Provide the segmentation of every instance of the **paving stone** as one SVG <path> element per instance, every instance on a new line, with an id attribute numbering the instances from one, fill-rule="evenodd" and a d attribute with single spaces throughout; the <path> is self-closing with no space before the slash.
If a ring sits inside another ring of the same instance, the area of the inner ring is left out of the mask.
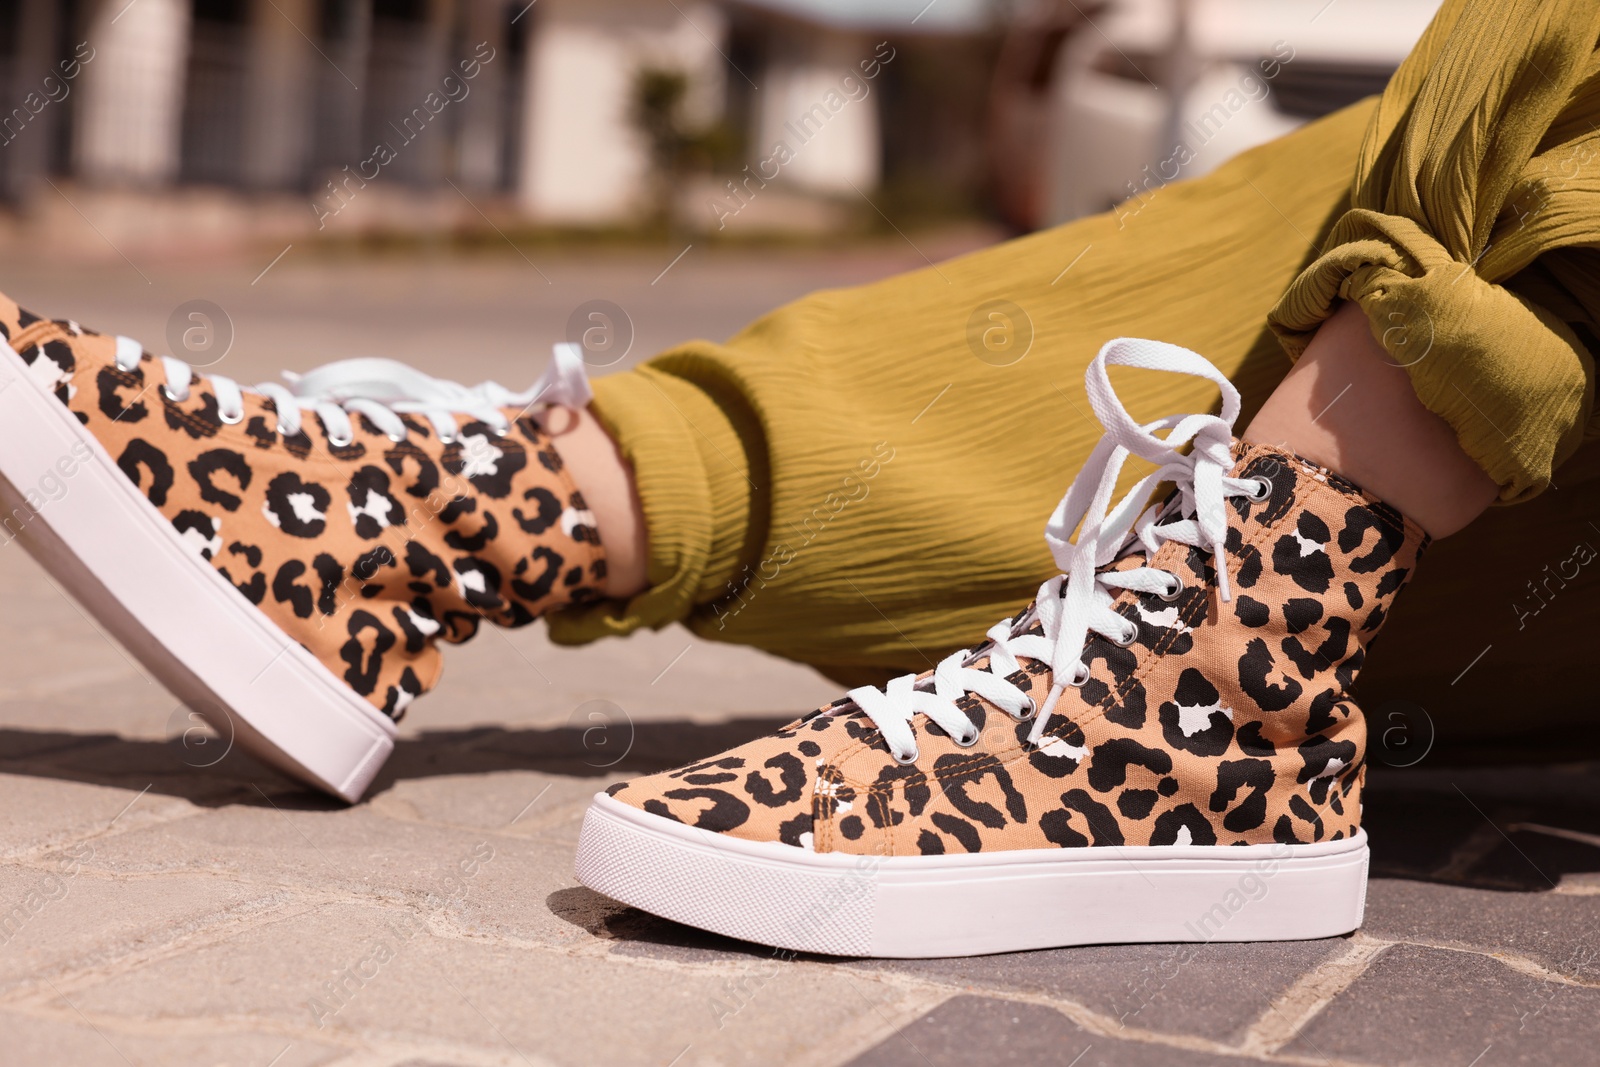
<path id="1" fill-rule="evenodd" d="M 1556 983 L 1517 972 L 1491 958 L 1470 953 L 1401 945 L 1386 949 L 1358 979 L 1301 1030 L 1300 1035 L 1282 1050 L 1286 1054 L 1390 1065 L 1461 1067 L 1465 1065 L 1537 1065 L 1594 1063 L 1600 1036 L 1600 990 Z"/>
<path id="2" fill-rule="evenodd" d="M 612 940 L 611 955 L 658 959 L 686 963 L 736 962 L 749 960 L 804 958 L 830 965 L 836 962 L 829 958 L 790 953 L 693 928 L 618 904 L 588 889 L 580 889 L 595 900 L 583 901 L 574 896 L 563 903 L 576 914 L 583 906 L 588 905 L 590 928 L 597 934 Z"/>
<path id="3" fill-rule="evenodd" d="M 530 835 L 541 831 L 567 834 L 569 823 L 580 823 L 590 801 L 602 786 L 593 779 L 526 771 L 501 771 L 474 774 L 402 779 L 371 798 L 368 806 L 381 815 L 466 830 L 486 830 L 505 835 Z"/>
<path id="4" fill-rule="evenodd" d="M 1486 766 L 1436 766 L 1426 761 L 1415 767 L 1399 769 L 1375 765 L 1369 769 L 1368 786 L 1370 791 L 1432 792 L 1460 797 L 1463 793 L 1481 805 L 1485 803 L 1553 804 L 1565 807 L 1595 808 L 1600 805 L 1600 763 L 1580 762 L 1557 764 L 1519 765 L 1500 762 Z"/>
<path id="5" fill-rule="evenodd" d="M 1127 945 L 1097 946 L 951 959 L 878 961 L 858 961 L 848 966 L 890 971 L 967 987 L 1030 994 L 1074 1001 L 1118 1021 L 1125 1027 L 1173 1033 L 1189 1033 L 1224 1042 L 1236 1040 L 1275 998 L 1304 974 L 1346 950 L 1343 938 L 1319 941 L 1254 944 Z"/>
<path id="6" fill-rule="evenodd" d="M 159 1064 L 202 1064 L 213 1067 L 314 1067 L 334 1061 L 345 1053 L 341 1048 L 300 1037 L 291 1040 L 277 1035 L 223 1030 L 212 1034 L 154 1035 L 142 1032 L 125 1032 L 102 1022 L 86 1022 L 68 1008 L 64 1018 L 40 1018 L 0 1010 L 0 1034 L 4 1035 L 4 1062 L 15 1064 L 70 1064 L 74 1067 L 123 1067 Z"/>
<path id="7" fill-rule="evenodd" d="M 120 830 L 148 825 L 151 821 L 184 817 L 201 811 L 185 800 L 152 793 L 140 794 L 139 788 L 121 788 L 11 773 L 0 773 L 0 857 L 58 847 L 81 838 L 103 834 L 114 827 Z"/>
<path id="8" fill-rule="evenodd" d="M 86 733 L 113 732 L 128 736 L 163 737 L 167 718 L 176 702 L 82 614 L 81 610 L 46 577 L 18 543 L 0 542 L 0 601 L 16 624 L 5 627 L 5 673 L 0 689 L 0 726 L 38 730 L 42 725 Z M 17 751 L 9 746 L 0 751 L 8 754 Z"/>
<path id="9" fill-rule="evenodd" d="M 1376 938 L 1419 941 L 1522 956 L 1561 973 L 1600 983 L 1600 903 L 1595 897 L 1533 892 L 1508 892 L 1375 877 L 1369 881 L 1367 913 L 1362 931 Z"/>
<path id="10" fill-rule="evenodd" d="M 128 737 L 98 735 L 82 746 L 63 747 L 23 761 L 0 764 L 0 770 L 47 779 L 74 781 L 128 790 L 130 794 L 146 793 L 149 799 L 176 798 L 207 808 L 259 795 L 257 789 L 271 793 L 298 789 L 316 795 L 236 747 L 228 748 L 222 740 L 207 733 L 203 745 L 224 745 L 222 752 L 197 747 L 185 749 L 177 739 Z"/>
<path id="11" fill-rule="evenodd" d="M 810 669 L 749 647 L 704 640 L 675 625 L 656 631 L 641 631 L 625 641 L 603 640 L 586 646 L 566 647 L 551 643 L 542 625 L 500 632 L 452 649 L 441 685 L 412 711 L 403 729 L 436 729 L 483 725 L 566 725 L 587 701 L 606 700 L 634 722 L 715 718 L 722 721 L 731 712 L 754 717 L 780 716 L 787 720 L 839 696 L 840 687 Z"/>
<path id="12" fill-rule="evenodd" d="M 1375 771 L 1365 798 L 1365 822 L 1372 840 L 1372 871 L 1379 875 L 1422 877 L 1504 889 L 1542 890 L 1554 887 L 1600 889 L 1600 771 L 1593 763 L 1545 767 L 1449 768 Z M 1584 840 L 1559 837 L 1562 832 L 1580 835 Z"/>
<path id="13" fill-rule="evenodd" d="M 400 912 L 355 905 L 334 905 L 242 933 L 227 944 L 202 948 L 72 992 L 72 1002 L 92 1017 L 162 1020 L 249 1016 L 289 1032 L 347 1044 L 446 1044 L 501 1055 L 505 1060 L 580 1065 L 666 1064 L 690 1045 L 696 1056 L 683 1062 L 768 1065 L 793 1062 L 840 1032 L 905 1012 L 908 995 L 858 974 L 797 964 L 741 969 L 691 969 L 538 951 L 485 938 L 444 939 L 407 922 Z"/>
<path id="14" fill-rule="evenodd" d="M 0 1062 L 240 1065 L 294 1067 L 336 1060 L 351 1067 L 456 1067 L 463 1064 L 836 1064 L 876 1044 L 863 1063 L 1003 1063 L 1120 1064 L 1241 1062 L 1117 1036 L 1091 1038 L 1051 1008 L 1003 1001 L 1003 994 L 1069 998 L 1140 1030 L 1235 1041 L 1272 996 L 1343 948 L 1340 941 L 1296 945 L 1085 948 L 975 960 L 883 963 L 793 959 L 648 916 L 574 884 L 571 853 L 589 794 L 615 779 L 671 767 L 760 735 L 838 694 L 837 685 L 749 648 L 697 640 L 677 626 L 573 649 L 555 647 L 539 624 L 450 648 L 443 686 L 413 709 L 370 803 L 344 809 L 238 754 L 200 770 L 167 740 L 184 714 L 15 548 L 0 550 L 0 861 L 0 903 L 0 929 L 19 901 L 44 900 L 0 945 Z M 688 333 L 721 337 L 754 313 L 817 285 L 922 263 L 897 241 L 899 259 L 838 256 L 785 267 L 782 256 L 689 257 L 657 288 L 658 256 L 565 258 L 548 286 L 526 287 L 526 263 L 300 263 L 300 248 L 256 287 L 260 266 L 152 269 L 51 269 L 35 260 L 0 289 L 97 326 L 159 342 L 172 307 L 198 295 L 225 303 L 238 331 L 227 372 L 247 381 L 374 349 L 467 378 L 528 381 L 540 367 L 525 354 L 530 321 L 564 322 L 574 305 L 603 291 L 626 304 L 640 331 L 631 360 Z M 1372 769 L 1368 802 L 1375 874 L 1366 929 L 1376 935 L 1513 953 L 1594 982 L 1597 909 L 1600 847 L 1515 827 L 1528 822 L 1600 836 L 1600 765 L 1510 766 L 1503 748 L 1484 766 L 1451 765 L 1443 745 L 1412 770 Z M 1468 1064 L 1493 1040 L 1481 1064 L 1593 1062 L 1594 991 L 1543 982 L 1480 956 L 1393 946 L 1316 1020 L 1293 1054 L 1320 1063 L 1309 1041 L 1354 1061 Z M 321 1029 L 306 1003 L 319 987 L 363 961 L 382 937 L 396 952 Z M 86 838 L 95 850 L 61 893 L 43 882 L 58 852 Z M 486 842 L 495 854 L 464 878 L 458 865 Z M 949 985 L 979 991 L 926 1012 Z M 619 269 L 636 278 L 624 299 L 612 288 Z M 905 1021 L 921 1055 L 892 1030 Z"/>
<path id="15" fill-rule="evenodd" d="M 1505 838 L 1472 866 L 1468 879 L 1473 883 L 1540 893 L 1559 886 L 1561 890 L 1600 893 L 1600 818 L 1591 816 L 1583 820 L 1567 813 L 1558 816 L 1553 829 L 1589 834 L 1592 841 L 1577 841 L 1527 829 L 1534 820 L 1504 820 Z M 1552 826 L 1548 821 L 1538 825 Z"/>
<path id="16" fill-rule="evenodd" d="M 1363 825 L 1369 836 L 1372 875 L 1432 877 L 1449 863 L 1458 849 L 1485 826 L 1485 820 L 1453 792 L 1448 795 L 1435 792 L 1391 789 L 1374 789 L 1365 793 L 1363 799 Z"/>
<path id="17" fill-rule="evenodd" d="M 562 946 L 589 938 L 583 930 L 552 912 L 545 902 L 551 894 L 574 886 L 571 845 L 474 829 L 455 829 L 385 818 L 368 807 L 338 808 L 303 793 L 293 793 L 254 805 L 234 805 L 195 819 L 155 826 L 99 842 L 87 868 L 110 875 L 145 876 L 181 872 L 220 875 L 266 886 L 287 886 L 306 891 L 390 904 L 435 917 L 470 934 L 489 934 Z M 523 805 L 538 793 L 535 789 L 522 798 Z"/>
<path id="18" fill-rule="evenodd" d="M 560 776 L 574 780 L 574 787 L 587 796 L 614 782 L 639 774 L 669 769 L 770 733 L 792 719 L 789 715 L 715 723 L 626 721 L 615 731 L 617 742 L 627 748 L 620 759 L 584 744 L 592 737 L 591 728 L 580 724 L 518 727 L 469 727 L 456 730 L 425 730 L 400 738 L 393 755 L 373 785 L 369 797 L 382 797 L 400 782 L 516 771 Z"/>
<path id="19" fill-rule="evenodd" d="M 977 996 L 957 996 L 934 1009 L 850 1062 L 849 1067 L 954 1067 L 1056 1064 L 1078 1067 L 1167 1067 L 1180 1063 L 1190 1067 L 1234 1067 L 1261 1061 L 1092 1035 L 1054 1009 L 1041 1005 Z"/>
<path id="20" fill-rule="evenodd" d="M 117 735 L 102 733 L 57 731 L 38 729 L 16 729 L 0 726 L 0 773 L 10 772 L 22 774 L 30 773 L 40 762 L 55 753 L 118 740 Z M 34 722 L 48 721 L 48 712 L 28 703 L 23 709 L 21 718 Z M 18 707 L 18 701 L 9 701 L 0 706 L 0 715 L 8 715 Z"/>
<path id="21" fill-rule="evenodd" d="M 92 843 L 69 848 L 37 866 L 0 865 L 0 996 L 11 996 L 15 990 L 70 979 L 73 974 L 146 959 L 195 934 L 223 936 L 245 924 L 296 906 L 293 895 L 270 887 L 256 887 L 213 877 L 180 875 L 130 881 L 90 872 L 83 865 L 94 856 Z"/>
<path id="22" fill-rule="evenodd" d="M 28 673 L 0 696 L 0 728 L 35 731 L 44 726 L 85 734 L 100 733 L 157 742 L 169 736 L 169 724 L 181 705 L 168 692 L 118 658 L 114 664 L 80 666 L 69 662 L 51 664 L 52 656 L 38 656 L 40 674 L 34 675 L 34 662 L 20 652 L 14 661 L 28 663 Z M 99 640 L 90 629 L 89 634 L 64 635 L 57 648 L 62 651 L 82 650 L 86 639 Z"/>

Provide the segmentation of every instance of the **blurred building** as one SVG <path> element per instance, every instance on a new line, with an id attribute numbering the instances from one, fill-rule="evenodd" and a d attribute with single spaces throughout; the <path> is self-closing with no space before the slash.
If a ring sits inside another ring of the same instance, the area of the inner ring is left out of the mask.
<path id="1" fill-rule="evenodd" d="M 989 125 L 994 197 L 999 212 L 1020 229 L 1032 229 L 1118 206 L 1124 217 L 1135 213 L 1166 183 L 1206 173 L 1240 152 L 1381 90 L 1438 9 L 1440 0 L 1074 0 L 1029 0 L 1015 9 L 997 62 Z"/>
<path id="2" fill-rule="evenodd" d="M 624 224 L 640 212 L 654 159 L 633 115 L 640 71 L 678 71 L 688 80 L 680 120 L 693 128 L 731 126 L 749 162 L 759 165 L 777 142 L 788 140 L 794 157 L 781 165 L 783 187 L 826 195 L 878 187 L 888 169 L 884 79 L 864 77 L 863 66 L 888 38 L 962 42 L 985 38 L 995 20 L 989 0 L 676 0 L 2 0 L 0 9 L 0 195 L 21 206 L 57 187 L 145 194 L 205 190 L 304 196 L 315 221 L 323 224 L 370 187 L 493 202 L 537 222 L 589 225 Z"/>
<path id="3" fill-rule="evenodd" d="M 863 218 L 905 224 L 977 211 L 994 213 L 1023 230 L 1124 204 L 1135 209 L 1169 181 L 1204 173 L 1236 153 L 1381 88 L 1440 2 L 1432 0 L 0 0 L 0 199 L 13 206 L 0 229 L 20 218 L 112 245 L 208 233 L 218 241 L 325 229 L 430 231 L 481 226 L 488 217 L 553 226 L 624 227 L 647 219 L 693 230 L 825 229 Z"/>

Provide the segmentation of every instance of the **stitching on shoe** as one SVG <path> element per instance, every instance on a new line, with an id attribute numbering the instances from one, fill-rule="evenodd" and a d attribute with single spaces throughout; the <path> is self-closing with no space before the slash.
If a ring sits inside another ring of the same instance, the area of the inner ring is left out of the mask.
<path id="1" fill-rule="evenodd" d="M 19 331 L 9 342 L 14 351 L 20 352 L 26 348 L 41 344 L 47 340 L 62 340 L 70 343 L 74 339 L 63 327 L 51 320 L 46 319 L 37 321 Z"/>
<path id="2" fill-rule="evenodd" d="M 1115 689 L 1108 687 L 1108 695 L 1091 708 L 1091 713 L 1079 721 L 1062 716 L 1061 724 L 1047 731 L 1044 736 L 1058 738 L 1065 729 L 1076 726 L 1080 728 L 1102 720 L 1113 705 L 1129 692 L 1134 684 L 1144 679 L 1175 641 L 1175 637 L 1166 640 L 1166 647 L 1152 646 L 1151 652 L 1128 678 Z M 959 781 L 986 767 L 983 756 L 972 756 L 948 767 L 944 773 L 932 775 L 919 771 L 921 778 L 931 785 Z M 846 782 L 868 793 L 882 793 L 889 796 L 913 783 L 913 778 L 903 778 L 881 786 L 876 783 L 844 777 Z M 1013 741 L 1009 747 L 985 754 L 1000 759 L 1001 766 L 1008 767 L 1027 757 L 1027 747 Z M 1180 622 L 1186 625 L 1203 616 L 1209 598 L 1195 598 L 1190 608 L 1186 608 L 1180 616 Z M 837 767 L 858 753 L 870 747 L 867 742 L 858 740 L 853 748 L 842 750 L 830 763 Z M 1246 543 L 1256 547 L 1278 527 L 1263 527 L 1257 538 Z M 1298 492 L 1291 506 L 1300 499 Z"/>
<path id="3" fill-rule="evenodd" d="M 900 778 L 883 785 L 851 777 L 843 772 L 842 764 L 871 746 L 870 742 L 858 739 L 827 762 L 840 771 L 841 780 L 857 789 L 870 802 L 880 799 L 884 813 L 884 826 L 880 832 L 893 856 L 892 811 L 889 806 L 895 794 L 917 784 L 946 791 L 946 785 L 978 776 L 987 767 L 982 756 L 969 757 L 941 773 L 931 775 L 919 769 L 915 777 Z M 1388 506 L 1356 487 L 1348 493 L 1314 477 L 1291 454 L 1282 453 L 1295 460 L 1296 466 L 1281 464 L 1295 479 L 1294 491 L 1284 518 L 1271 525 L 1259 524 L 1256 534 L 1240 545 L 1260 549 L 1276 534 L 1289 514 L 1304 510 L 1326 492 L 1346 501 L 1352 494 L 1368 505 Z M 1139 667 L 1091 709 L 1091 714 L 1081 720 L 1064 719 L 1060 725 L 1047 731 L 1045 736 L 1059 739 L 1065 728 L 1074 727 L 1082 728 L 1104 719 L 1107 712 L 1132 690 L 1134 685 L 1144 679 L 1177 640 L 1175 634 L 1153 645 Z M 999 759 L 1001 767 L 1008 768 L 1027 759 L 1027 747 L 1013 741 L 1010 747 L 984 754 Z M 1402 524 L 1397 528 L 1382 510 L 1374 509 L 1374 516 L 1386 529 L 1408 539 L 1414 525 L 1402 515 Z M 1180 614 L 1180 622 L 1187 625 L 1204 616 L 1210 596 L 1195 599 L 1192 607 Z M 832 825 L 837 819 L 836 811 L 821 823 L 827 834 L 828 851 L 832 851 Z M 1427 534 L 1417 526 L 1414 531 L 1421 537 L 1418 553 L 1427 543 Z M 1276 455 L 1260 447 L 1257 454 Z M 1341 689 L 1341 697 L 1348 698 L 1348 691 Z M 1322 812 L 1317 811 L 1318 822 L 1322 822 Z M 819 847 L 823 842 L 814 838 Z"/>

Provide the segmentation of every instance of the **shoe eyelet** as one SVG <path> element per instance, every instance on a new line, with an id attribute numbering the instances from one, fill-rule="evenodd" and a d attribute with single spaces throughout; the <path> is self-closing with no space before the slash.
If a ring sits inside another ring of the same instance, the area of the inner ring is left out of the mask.
<path id="1" fill-rule="evenodd" d="M 1185 587 L 1183 581 L 1178 575 L 1168 572 L 1173 581 L 1173 586 L 1169 592 L 1157 593 L 1158 598 L 1165 602 L 1174 602 L 1184 591 Z"/>
<path id="2" fill-rule="evenodd" d="M 917 749 L 913 748 L 911 752 L 902 756 L 902 754 L 891 750 L 891 757 L 897 765 L 906 766 L 914 764 L 918 759 L 920 754 Z"/>
<path id="3" fill-rule="evenodd" d="M 491 426 L 490 429 L 493 435 L 499 439 L 503 439 L 509 436 L 512 431 L 512 427 L 509 423 L 503 426 Z"/>
<path id="4" fill-rule="evenodd" d="M 1137 640 L 1139 633 L 1138 627 L 1130 622 L 1127 631 L 1118 637 L 1111 638 L 1112 642 L 1120 647 L 1126 648 L 1131 646 Z"/>
<path id="5" fill-rule="evenodd" d="M 408 438 L 403 434 L 398 435 L 390 433 L 386 435 L 389 441 L 395 444 L 403 443 Z"/>
<path id="6" fill-rule="evenodd" d="M 219 421 L 226 425 L 236 425 L 244 421 L 244 413 L 242 410 L 232 414 L 224 412 L 219 409 L 218 414 Z"/>
<path id="7" fill-rule="evenodd" d="M 328 446 L 335 448 L 342 448 L 347 447 L 353 443 L 353 436 L 337 437 L 330 433 L 327 438 Z"/>
<path id="8" fill-rule="evenodd" d="M 1263 503 L 1270 497 L 1273 489 L 1273 484 L 1269 477 L 1257 477 L 1252 479 L 1259 488 L 1259 492 L 1255 494 L 1247 494 L 1246 498 L 1254 503 Z"/>
<path id="9" fill-rule="evenodd" d="M 161 386 L 161 393 L 167 401 L 173 403 L 182 403 L 186 397 L 181 397 L 174 392 L 168 383 Z"/>
<path id="10" fill-rule="evenodd" d="M 1017 713 L 1010 715 L 1014 720 L 1020 722 L 1031 720 L 1037 714 L 1038 708 L 1037 702 L 1029 695 L 1024 697 L 1025 703 L 1024 707 Z"/>
<path id="11" fill-rule="evenodd" d="M 975 746 L 981 738 L 982 732 L 974 726 L 971 731 L 968 737 L 964 739 L 952 736 L 953 743 L 959 748 L 966 749 Z"/>
<path id="12" fill-rule="evenodd" d="M 1072 676 L 1067 679 L 1066 684 L 1073 687 L 1081 687 L 1089 680 L 1091 673 L 1090 669 L 1086 664 L 1079 662 L 1076 666 Z"/>

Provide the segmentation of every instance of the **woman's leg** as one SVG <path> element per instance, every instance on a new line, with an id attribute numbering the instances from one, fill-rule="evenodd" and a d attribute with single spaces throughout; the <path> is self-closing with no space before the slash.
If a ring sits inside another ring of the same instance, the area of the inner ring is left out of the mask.
<path id="1" fill-rule="evenodd" d="M 1355 167 L 1350 209 L 1271 313 L 1271 325 L 1302 363 L 1273 391 L 1242 448 L 1233 440 L 1242 410 L 1232 363 L 1221 369 L 1170 343 L 1122 340 L 1107 343 L 1087 369 L 1088 396 L 1106 433 L 1049 523 L 1055 577 L 1025 611 L 917 677 L 865 687 L 767 737 L 680 770 L 617 784 L 590 807 L 576 865 L 585 884 L 660 915 L 785 948 L 846 954 L 949 955 L 1100 942 L 1313 938 L 1360 925 L 1368 859 L 1360 811 L 1367 727 L 1350 689 L 1429 539 L 1463 529 L 1495 498 L 1532 498 L 1577 445 L 1592 395 L 1590 352 L 1600 281 L 1592 260 L 1539 255 L 1594 236 L 1600 216 L 1588 198 L 1537 185 L 1563 205 L 1555 221 L 1508 217 L 1513 190 L 1591 134 L 1600 10 L 1586 4 L 1448 2 L 1378 104 Z M 1050 468 L 1051 446 L 1072 436 L 1057 404 L 1038 410 L 1019 392 L 1012 412 L 969 405 L 976 427 L 940 425 L 982 461 L 965 469 L 955 454 L 949 506 L 919 518 L 916 503 L 938 499 L 937 487 L 885 511 L 874 541 L 905 553 L 961 536 L 972 557 L 954 569 L 867 557 L 855 574 L 893 574 L 913 587 L 906 612 L 945 612 L 964 575 L 985 575 L 995 539 L 963 502 L 1002 513 Z M 1221 389 L 1220 417 L 1189 403 L 1135 413 L 1121 400 L 1114 368 L 1177 372 Z M 1176 492 L 1127 530 L 1138 495 L 1108 511 L 1114 482 L 1130 454 L 1157 465 Z M 1172 341 L 1183 328 L 1153 313 L 1143 332 Z M 1476 640 L 1472 612 L 1442 622 Z M 1149 415 L 1173 416 L 1165 440 L 1146 428 Z M 1238 304 L 1219 300 L 1208 322 L 1226 322 Z M 911 435 L 919 466 L 938 448 Z M 1175 244 L 1208 228 L 1191 217 Z M 1038 908 L 995 905 L 1020 895 Z M 1510 276 L 1535 266 L 1533 284 Z"/>
<path id="2" fill-rule="evenodd" d="M 686 344 L 631 372 L 597 380 L 595 411 L 637 473 L 650 544 L 650 588 L 637 602 L 579 607 L 551 616 L 552 634 L 568 642 L 681 620 L 703 636 L 756 645 L 854 682 L 924 666 L 1024 602 L 1054 567 L 1041 536 L 1044 521 L 1102 431 L 1081 395 L 1084 368 L 1105 339 L 1120 335 L 1160 337 L 1202 351 L 1238 384 L 1253 410 L 1292 365 L 1263 325 L 1266 310 L 1307 262 L 1348 195 L 1348 178 L 1372 105 L 1364 103 L 1246 155 L 1201 180 L 1162 188 L 1121 209 L 871 286 L 819 293 L 769 315 L 726 344 Z M 1136 413 L 1148 417 L 1215 404 L 1215 390 L 1204 381 L 1149 377 L 1122 383 Z"/>
<path id="3" fill-rule="evenodd" d="M 1434 539 L 1458 532 L 1478 516 L 1493 502 L 1499 487 L 1461 447 L 1449 425 L 1421 404 L 1406 373 L 1392 362 L 1369 328 L 1367 317 L 1356 304 L 1345 304 L 1320 326 L 1295 367 L 1277 387 L 1243 435 L 1246 440 L 1277 445 L 1340 473 L 1418 522 Z"/>
<path id="4" fill-rule="evenodd" d="M 1447 448 L 1441 419 L 1465 454 L 1511 498 L 1552 487 L 1523 508 L 1492 512 L 1438 546 L 1388 631 L 1385 655 L 1367 673 L 1366 691 L 1416 700 L 1451 693 L 1450 726 L 1466 735 L 1505 732 L 1504 708 L 1526 709 L 1529 688 L 1560 696 L 1578 608 L 1591 598 L 1595 532 L 1579 486 L 1600 475 L 1600 452 L 1583 448 L 1555 483 L 1549 473 L 1582 434 L 1593 313 L 1588 250 L 1558 248 L 1594 229 L 1584 190 L 1600 155 L 1583 140 L 1598 85 L 1581 79 L 1591 40 L 1582 5 L 1562 5 L 1521 37 L 1449 4 L 1379 105 L 1363 104 L 1250 153 L 1206 178 L 1157 190 L 1109 213 L 878 285 L 811 297 L 766 318 L 727 345 L 685 345 L 638 372 L 599 382 L 599 414 L 638 469 L 650 535 L 650 592 L 634 603 L 565 611 L 552 619 L 555 637 L 571 641 L 681 619 L 706 636 L 756 644 L 856 681 L 921 667 L 1021 599 L 1054 568 L 1037 537 L 1040 522 L 1097 434 L 1076 382 L 1095 347 L 1118 332 L 1171 339 L 1206 353 L 1242 388 L 1249 418 L 1291 367 L 1259 324 L 1270 300 L 1315 259 L 1281 304 L 1272 326 L 1298 351 L 1345 296 L 1368 312 L 1363 366 L 1356 348 L 1319 343 L 1249 434 L 1299 448 L 1402 501 L 1429 487 L 1461 513 L 1434 515 L 1427 500 L 1410 506 L 1443 534 L 1480 509 L 1484 483 Z M 1204 407 L 1208 386 L 1129 382 L 1136 413 Z M 1031 327 L 1032 344 L 1013 365 L 982 345 L 999 312 Z M 1420 395 L 1433 420 L 1398 418 L 1379 398 L 1412 406 Z M 1445 46 L 1482 53 L 1481 62 L 1436 64 Z M 1375 342 L 1416 386 L 1408 397 L 1397 372 L 1373 364 Z M 1423 440 L 1363 449 L 1408 426 Z M 1443 452 L 1439 468 L 1420 459 L 1423 441 Z M 1473 687 L 1450 688 L 1482 656 Z M 1553 65 L 1520 58 L 1535 48 L 1560 57 Z M 1436 131 L 1476 126 L 1484 136 L 1446 137 Z M 1559 698 L 1536 709 L 1550 719 L 1567 707 Z M 1456 621 L 1471 618 L 1478 632 L 1465 640 Z M 1438 471 L 1453 472 L 1450 489 L 1438 493 Z"/>
<path id="5" fill-rule="evenodd" d="M 544 413 L 539 420 L 565 462 L 595 518 L 596 528 L 603 530 L 607 568 L 600 592 L 612 599 L 629 599 L 643 592 L 647 586 L 647 531 L 632 470 L 613 440 L 588 411 L 555 406 Z"/>

